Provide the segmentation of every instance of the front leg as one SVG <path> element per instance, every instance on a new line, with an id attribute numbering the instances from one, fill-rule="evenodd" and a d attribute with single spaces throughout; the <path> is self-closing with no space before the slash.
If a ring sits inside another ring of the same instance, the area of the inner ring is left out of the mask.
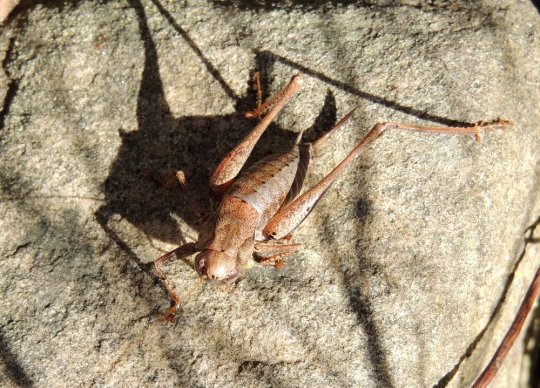
<path id="1" fill-rule="evenodd" d="M 283 260 L 287 257 L 297 252 L 302 249 L 302 244 L 298 243 L 295 244 L 279 243 L 281 241 L 285 242 L 289 240 L 283 239 L 279 241 L 267 242 L 256 242 L 254 246 L 254 253 L 259 258 L 258 262 L 262 265 L 271 265 L 275 267 L 273 268 L 280 269 L 284 267 Z"/>
<path id="2" fill-rule="evenodd" d="M 165 254 L 154 261 L 155 274 L 159 279 L 166 289 L 172 301 L 172 305 L 166 312 L 163 317 L 164 320 L 170 322 L 174 322 L 174 318 L 176 313 L 177 308 L 181 300 L 174 290 L 173 286 L 167 279 L 162 269 L 162 267 L 178 260 L 183 260 L 198 251 L 195 243 L 187 243 Z"/>

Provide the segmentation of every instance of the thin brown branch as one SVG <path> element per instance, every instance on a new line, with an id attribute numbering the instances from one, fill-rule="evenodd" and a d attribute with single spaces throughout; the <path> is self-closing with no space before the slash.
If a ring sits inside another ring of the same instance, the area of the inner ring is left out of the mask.
<path id="1" fill-rule="evenodd" d="M 487 387 L 496 374 L 502 363 L 515 342 L 521 331 L 523 325 L 534 303 L 538 296 L 540 289 L 540 267 L 536 273 L 532 282 L 513 322 L 496 352 L 482 373 L 473 385 L 473 388 Z"/>

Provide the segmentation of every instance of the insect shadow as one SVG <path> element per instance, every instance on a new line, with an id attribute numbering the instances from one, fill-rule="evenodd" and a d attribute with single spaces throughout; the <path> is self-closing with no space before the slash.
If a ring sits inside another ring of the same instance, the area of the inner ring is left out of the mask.
<path id="1" fill-rule="evenodd" d="M 202 60 L 208 70 L 224 89 L 225 93 L 236 101 L 236 113 L 230 115 L 174 117 L 166 100 L 159 71 L 157 50 L 146 22 L 146 16 L 138 1 L 130 1 L 138 17 L 141 36 L 144 43 L 145 58 L 137 104 L 137 117 L 138 129 L 131 132 L 120 130 L 122 143 L 102 188 L 106 203 L 96 211 L 96 218 L 111 238 L 143 268 L 149 268 L 120 237 L 108 224 L 111 216 L 115 214 L 121 216 L 149 238 L 179 245 L 185 243 L 186 238 L 181 234 L 176 215 L 197 231 L 200 227 L 200 220 L 183 194 L 178 183 L 170 179 L 170 185 L 159 184 L 174 176 L 174 171 L 183 170 L 193 191 L 202 203 L 209 203 L 210 195 L 208 185 L 210 175 L 219 162 L 256 124 L 253 120 L 245 119 L 242 113 L 254 109 L 256 102 L 255 91 L 249 92 L 249 81 L 245 80 L 248 92 L 245 97 L 238 97 L 185 32 L 158 3 L 154 2 L 166 17 Z M 283 129 L 274 123 L 269 128 L 256 147 L 247 164 L 271 153 L 285 150 L 293 144 L 297 134 Z M 332 126 L 336 119 L 335 100 L 332 93 L 328 91 L 323 108 L 312 126 L 306 133 L 307 139 L 313 138 Z M 269 72 L 272 64 L 265 63 L 264 55 L 256 55 L 257 69 L 264 74 Z"/>
<path id="2" fill-rule="evenodd" d="M 209 196 L 208 183 L 210 175 L 221 159 L 254 126 L 254 122 L 244 118 L 242 113 L 253 109 L 255 105 L 255 93 L 249 93 L 244 97 L 237 96 L 200 49 L 157 0 L 151 0 L 161 14 L 197 55 L 209 73 L 221 86 L 228 97 L 236 101 L 237 114 L 209 116 L 174 117 L 166 100 L 162 81 L 159 74 L 158 53 L 146 20 L 145 9 L 138 0 L 129 0 L 131 7 L 135 10 L 144 47 L 144 65 L 137 103 L 137 130 L 130 132 L 120 131 L 122 143 L 105 182 L 102 187 L 106 203 L 96 211 L 96 219 L 109 236 L 143 269 L 157 281 L 149 268 L 120 236 L 109 225 L 110 217 L 116 213 L 150 238 L 179 245 L 185 242 L 174 216 L 178 216 L 197 231 L 200 226 L 200 221 L 183 195 L 177 183 L 168 188 L 157 184 L 149 175 L 165 177 L 180 168 L 186 173 L 192 189 L 202 203 L 208 203 Z M 256 69 L 268 74 L 277 61 L 291 68 L 358 97 L 417 117 L 446 125 L 467 125 L 465 123 L 433 115 L 394 102 L 358 89 L 268 51 L 262 50 L 255 53 Z M 394 386 L 389 369 L 386 353 L 381 344 L 380 331 L 373 323 L 373 309 L 366 295 L 354 285 L 355 279 L 345 276 L 343 280 L 349 294 L 349 302 L 366 334 L 370 339 L 367 351 L 378 381 L 386 386 Z M 272 123 L 249 159 L 256 160 L 273 151 L 279 151 L 291 145 L 297 135 Z M 307 140 L 313 139 L 336 123 L 336 104 L 332 93 L 328 92 L 322 109 L 312 127 L 306 134 Z M 359 204 L 357 214 L 363 218 L 369 210 L 369 206 Z M 155 220 L 159 220 L 159 226 L 155 226 Z"/>

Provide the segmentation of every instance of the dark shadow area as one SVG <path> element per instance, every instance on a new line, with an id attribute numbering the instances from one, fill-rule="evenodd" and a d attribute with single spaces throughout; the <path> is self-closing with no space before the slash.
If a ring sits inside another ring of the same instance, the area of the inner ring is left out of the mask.
<path id="1" fill-rule="evenodd" d="M 534 343 L 533 347 L 526 350 L 526 353 L 530 359 L 528 386 L 531 387 L 540 387 L 540 345 L 538 341 L 540 337 L 540 308 L 537 306 L 534 310 L 530 325 L 526 332 L 524 342 L 526 345 Z"/>
<path id="2" fill-rule="evenodd" d="M 57 9 L 63 11 L 72 8 L 77 7 L 84 0 L 22 0 L 15 7 L 9 15 L 5 23 L 8 23 L 18 17 L 23 16 L 31 9 L 39 5 L 46 8 L 53 9 Z M 112 2 L 116 0 L 99 0 L 99 4 L 106 4 Z"/>
<path id="3" fill-rule="evenodd" d="M 7 84 L 7 90 L 4 99 L 2 107 L 0 111 L 0 130 L 4 130 L 5 119 L 9 113 L 10 108 L 13 101 L 17 93 L 18 89 L 18 83 L 16 80 L 12 80 L 8 71 L 7 63 L 11 57 L 15 43 L 16 39 L 12 36 L 9 41 L 8 47 L 1 65 L 5 72 L 9 80 Z"/>
<path id="4" fill-rule="evenodd" d="M 540 1 L 538 0 L 531 0 L 532 3 L 535 7 L 540 14 Z"/>
<path id="5" fill-rule="evenodd" d="M 436 115 L 407 106 L 398 103 L 359 89 L 344 82 L 329 77 L 322 73 L 297 63 L 279 55 L 263 50 L 256 53 L 263 57 L 267 63 L 279 62 L 310 76 L 315 78 L 327 84 L 340 89 L 350 94 L 365 100 L 382 105 L 386 107 L 420 119 L 427 120 L 446 126 L 471 126 L 475 124 L 451 119 Z"/>
<path id="6" fill-rule="evenodd" d="M 387 9 L 406 8 L 410 8 L 422 10 L 422 12 L 440 14 L 441 12 L 462 13 L 466 13 L 473 17 L 480 17 L 484 26 L 493 26 L 492 13 L 495 9 L 487 5 L 483 6 L 476 2 L 464 1 L 448 1 L 440 0 L 419 2 L 412 2 L 404 0 L 399 1 L 385 0 L 286 0 L 279 1 L 271 0 L 212 0 L 213 4 L 218 7 L 225 8 L 235 8 L 248 11 L 263 12 L 278 10 L 308 12 L 320 12 L 324 13 L 336 8 L 352 7 L 359 8 L 366 8 L 372 10 L 383 11 Z M 538 0 L 532 0 L 536 6 Z"/>
<path id="7" fill-rule="evenodd" d="M 369 6 L 372 2 L 349 0 L 286 0 L 282 1 L 266 0 L 234 0 L 230 1 L 226 0 L 213 0 L 215 5 L 223 7 L 236 7 L 242 10 L 250 10 L 269 11 L 277 9 L 293 10 L 298 9 L 305 11 L 309 11 L 317 9 L 321 9 L 323 10 L 337 7 L 353 5 L 360 6 Z"/>
<path id="8" fill-rule="evenodd" d="M 27 374 L 24 369 L 21 365 L 17 357 L 11 350 L 8 344 L 5 340 L 1 332 L 0 335 L 0 361 L 4 364 L 4 368 L 11 382 L 21 387 L 33 387 L 33 382 Z"/>
<path id="9" fill-rule="evenodd" d="M 36 6 L 36 5 L 40 5 L 47 8 L 54 8 L 62 10 L 72 7 L 76 7 L 84 0 L 21 0 L 15 9 L 14 13 L 15 12 L 23 11 Z M 113 2 L 115 0 L 99 0 L 99 4 L 105 4 Z"/>

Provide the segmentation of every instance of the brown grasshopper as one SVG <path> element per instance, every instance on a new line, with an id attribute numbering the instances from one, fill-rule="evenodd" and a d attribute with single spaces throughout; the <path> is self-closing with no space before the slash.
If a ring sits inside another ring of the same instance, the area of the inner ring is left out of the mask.
<path id="1" fill-rule="evenodd" d="M 154 260 L 156 274 L 164 285 L 173 302 L 163 318 L 172 322 L 180 299 L 165 276 L 162 267 L 174 261 L 183 259 L 198 252 L 194 262 L 194 267 L 200 278 L 227 285 L 233 283 L 251 264 L 255 255 L 261 264 L 281 268 L 284 258 L 300 250 L 303 245 L 290 243 L 293 230 L 304 220 L 331 185 L 347 168 L 355 158 L 388 129 L 400 129 L 416 131 L 474 135 L 479 142 L 481 130 L 500 128 L 510 125 L 508 121 L 499 119 L 490 123 L 480 123 L 467 127 L 439 127 L 419 126 L 390 122 L 376 123 L 344 160 L 319 182 L 299 196 L 307 169 L 313 156 L 330 135 L 345 123 L 357 108 L 353 109 L 325 134 L 312 143 L 301 143 L 302 132 L 288 152 L 267 157 L 240 172 L 258 140 L 278 113 L 303 84 L 302 75 L 295 75 L 283 89 L 262 105 L 259 100 L 258 108 L 246 114 L 247 117 L 263 117 L 259 123 L 220 163 L 210 179 L 210 187 L 214 204 L 197 241 L 185 244 Z M 176 177 L 185 189 L 185 178 L 183 172 L 178 172 Z"/>

